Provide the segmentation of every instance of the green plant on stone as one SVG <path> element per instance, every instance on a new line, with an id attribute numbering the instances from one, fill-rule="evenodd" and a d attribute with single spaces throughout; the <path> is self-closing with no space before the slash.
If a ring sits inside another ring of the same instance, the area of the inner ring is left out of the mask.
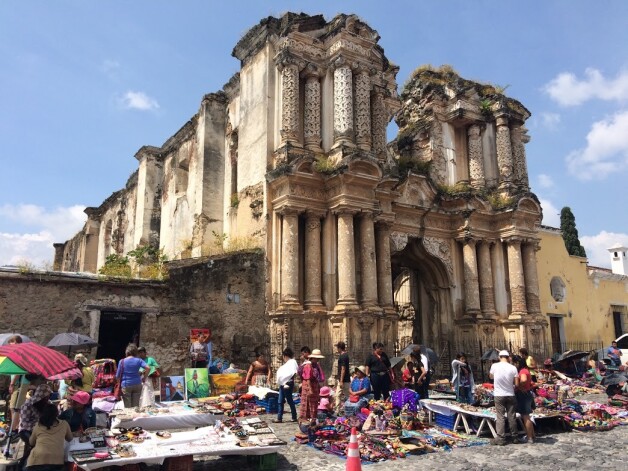
<path id="1" fill-rule="evenodd" d="M 327 175 L 331 174 L 337 170 L 337 166 L 329 159 L 323 156 L 317 156 L 313 164 L 314 169 L 318 172 Z"/>
<path id="2" fill-rule="evenodd" d="M 232 193 L 230 199 L 230 204 L 232 208 L 237 208 L 239 204 L 240 201 L 237 193 Z"/>
<path id="3" fill-rule="evenodd" d="M 132 270 L 129 257 L 117 254 L 111 254 L 105 258 L 105 264 L 98 270 L 99 274 L 107 276 L 130 279 L 132 275 Z"/>

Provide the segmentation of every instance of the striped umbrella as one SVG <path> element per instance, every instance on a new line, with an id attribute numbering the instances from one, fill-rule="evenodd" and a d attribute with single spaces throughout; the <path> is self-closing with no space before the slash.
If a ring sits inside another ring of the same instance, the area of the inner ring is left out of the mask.
<path id="1" fill-rule="evenodd" d="M 31 342 L 19 344 L 9 345 L 0 347 L 0 355 L 8 358 L 14 363 L 29 373 L 38 374 L 48 379 L 71 379 L 81 377 L 82 373 L 75 365 L 75 364 L 62 354 L 49 348 Z"/>
<path id="2" fill-rule="evenodd" d="M 26 374 L 28 372 L 15 364 L 15 363 L 5 356 L 0 356 L 0 375 Z"/>

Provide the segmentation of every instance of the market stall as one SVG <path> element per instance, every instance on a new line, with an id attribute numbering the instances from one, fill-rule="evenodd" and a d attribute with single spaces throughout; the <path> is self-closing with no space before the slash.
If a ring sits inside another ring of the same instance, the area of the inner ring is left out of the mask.
<path id="1" fill-rule="evenodd" d="M 239 422 L 234 420 L 226 423 L 217 422 L 215 426 L 200 428 L 194 431 L 174 433 L 162 432 L 153 433 L 135 428 L 125 433 L 113 433 L 121 430 L 104 431 L 93 431 L 89 434 L 90 440 L 85 442 L 75 439 L 66 446 L 66 460 L 74 462 L 81 468 L 88 471 L 105 467 L 127 465 L 136 463 L 155 464 L 163 464 L 166 459 L 178 458 L 194 455 L 268 455 L 276 453 L 286 443 L 278 439 L 270 427 L 258 418 L 254 418 Z"/>

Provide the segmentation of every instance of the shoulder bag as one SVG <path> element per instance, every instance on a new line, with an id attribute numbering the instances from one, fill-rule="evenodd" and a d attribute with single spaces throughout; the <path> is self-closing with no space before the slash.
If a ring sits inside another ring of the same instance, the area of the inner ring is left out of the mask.
<path id="1" fill-rule="evenodd" d="M 121 360 L 119 365 L 120 371 L 120 375 L 114 386 L 113 393 L 113 395 L 117 401 L 120 401 L 123 395 L 121 383 L 122 383 L 123 376 L 124 370 L 124 360 Z"/>

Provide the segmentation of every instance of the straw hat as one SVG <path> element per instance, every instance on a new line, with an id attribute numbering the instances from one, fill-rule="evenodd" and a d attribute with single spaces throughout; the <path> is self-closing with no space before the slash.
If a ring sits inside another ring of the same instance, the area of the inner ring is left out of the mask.
<path id="1" fill-rule="evenodd" d="M 320 349 L 314 349 L 310 355 L 307 357 L 312 358 L 318 358 L 320 359 L 325 358 Z"/>
<path id="2" fill-rule="evenodd" d="M 355 371 L 359 371 L 366 375 L 366 370 L 365 366 L 361 365 L 355 368 Z"/>
<path id="3" fill-rule="evenodd" d="M 81 353 L 75 355 L 74 360 L 75 362 L 79 362 L 80 363 L 84 366 L 88 365 L 88 359 Z"/>

